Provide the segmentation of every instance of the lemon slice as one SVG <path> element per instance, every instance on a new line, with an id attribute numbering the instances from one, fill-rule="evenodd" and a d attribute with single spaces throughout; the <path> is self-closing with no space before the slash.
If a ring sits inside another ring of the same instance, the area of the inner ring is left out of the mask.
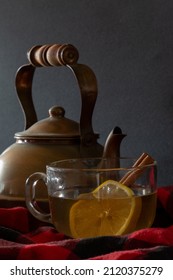
<path id="1" fill-rule="evenodd" d="M 99 236 L 114 235 L 122 235 L 130 232 L 134 230 L 141 212 L 141 205 L 142 205 L 140 197 L 135 197 L 133 191 L 129 188 L 127 186 L 123 185 L 116 181 L 112 180 L 108 180 L 103 183 L 98 187 L 91 193 L 87 194 L 82 197 L 71 207 L 69 216 L 70 226 L 71 233 L 74 238 L 83 238 Z"/>
<path id="2" fill-rule="evenodd" d="M 133 191 L 128 187 L 122 184 L 117 181 L 112 180 L 108 180 L 106 181 L 100 185 L 92 192 L 94 196 L 98 198 L 99 197 L 107 198 L 112 197 L 110 198 L 114 197 L 118 198 L 119 197 L 130 197 L 134 195 Z"/>

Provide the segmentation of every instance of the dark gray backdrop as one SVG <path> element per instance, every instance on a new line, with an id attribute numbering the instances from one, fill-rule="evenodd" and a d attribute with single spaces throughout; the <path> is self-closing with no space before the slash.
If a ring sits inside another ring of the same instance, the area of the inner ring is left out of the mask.
<path id="1" fill-rule="evenodd" d="M 15 132 L 23 130 L 24 121 L 22 112 L 16 96 L 14 84 L 16 71 L 19 67 L 27 62 L 26 52 L 34 45 L 60 43 L 70 43 L 76 46 L 80 54 L 79 62 L 89 65 L 95 73 L 98 81 L 99 94 L 93 117 L 94 130 L 100 133 L 100 143 L 104 144 L 107 136 L 113 127 L 119 125 L 127 136 L 121 144 L 121 155 L 126 156 L 137 156 L 145 151 L 151 154 L 158 161 L 158 185 L 164 185 L 173 184 L 173 145 L 172 141 L 173 135 L 173 0 L 153 0 L 61 0 L 0 0 L 0 126 L 1 130 L 0 137 L 0 148 L 1 152 L 14 142 L 13 136 Z M 80 99 L 77 85 L 68 69 L 63 68 L 39 69 L 35 75 L 33 89 L 33 96 L 39 119 L 46 118 L 49 107 L 57 104 L 66 108 L 66 116 L 75 120 L 79 120 L 80 108 Z"/>

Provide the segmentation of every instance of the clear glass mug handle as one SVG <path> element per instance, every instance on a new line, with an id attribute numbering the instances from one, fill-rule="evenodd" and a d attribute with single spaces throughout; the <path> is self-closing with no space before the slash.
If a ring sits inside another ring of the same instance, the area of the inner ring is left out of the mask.
<path id="1" fill-rule="evenodd" d="M 36 218 L 44 222 L 48 223 L 52 223 L 50 213 L 45 213 L 39 206 L 36 200 L 35 193 L 36 195 L 36 191 L 35 191 L 37 184 L 39 181 L 43 181 L 45 184 L 46 186 L 46 182 L 47 178 L 45 173 L 39 172 L 35 172 L 37 173 L 33 173 L 31 176 L 30 175 L 26 181 L 25 188 L 25 195 L 26 205 L 31 214 Z"/>

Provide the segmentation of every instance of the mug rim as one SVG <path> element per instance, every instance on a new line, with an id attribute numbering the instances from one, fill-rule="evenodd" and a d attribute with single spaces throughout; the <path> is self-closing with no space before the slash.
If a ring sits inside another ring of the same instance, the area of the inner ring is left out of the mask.
<path id="1" fill-rule="evenodd" d="M 114 160 L 118 160 L 131 161 L 131 163 L 134 163 L 137 159 L 138 158 L 130 157 L 114 157 L 110 158 L 106 157 L 105 158 L 101 157 L 86 157 L 82 158 L 71 158 L 60 160 L 54 161 L 46 165 L 46 169 L 49 170 L 55 171 L 58 170 L 69 170 L 92 171 L 101 171 L 125 170 L 133 170 L 139 168 L 137 169 L 148 168 L 154 166 L 156 167 L 157 165 L 157 161 L 155 160 L 154 159 L 153 163 L 142 165 L 144 166 L 139 166 L 135 167 L 131 166 L 112 167 L 89 167 L 91 168 L 84 167 L 68 166 L 70 167 L 64 166 L 58 166 L 58 164 L 62 165 L 61 164 L 69 162 L 70 164 L 75 163 L 88 160 L 88 161 L 97 160 L 103 161 Z"/>

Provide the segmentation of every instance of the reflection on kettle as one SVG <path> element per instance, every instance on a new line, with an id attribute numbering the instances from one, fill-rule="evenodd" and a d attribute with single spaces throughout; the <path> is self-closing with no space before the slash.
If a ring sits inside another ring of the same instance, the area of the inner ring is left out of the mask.
<path id="1" fill-rule="evenodd" d="M 77 63 L 79 55 L 77 49 L 73 46 L 68 44 L 62 45 L 54 45 L 34 46 L 28 53 L 29 64 L 24 65 L 17 70 L 16 77 L 16 89 L 20 104 L 24 113 L 25 121 L 25 130 L 15 134 L 16 142 L 4 151 L 0 157 L 0 203 L 1 207 L 7 207 L 15 205 L 25 205 L 25 182 L 29 175 L 37 171 L 45 172 L 46 164 L 58 160 L 71 158 L 90 157 L 113 156 L 119 156 L 120 152 L 120 143 L 124 136 L 120 129 L 116 129 L 110 134 L 104 147 L 97 142 L 99 134 L 93 132 L 92 123 L 92 117 L 95 104 L 97 97 L 97 83 L 95 75 L 91 69 L 85 65 Z M 52 107 L 49 111 L 49 117 L 38 122 L 32 98 L 32 83 L 35 71 L 37 67 L 45 67 L 47 66 L 66 66 L 71 70 L 77 81 L 79 86 L 81 98 L 81 111 L 79 123 L 65 117 L 65 112 L 64 108 L 57 106 Z M 37 197 L 42 201 L 47 200 L 47 194 L 45 186 L 41 186 L 38 190 Z"/>

